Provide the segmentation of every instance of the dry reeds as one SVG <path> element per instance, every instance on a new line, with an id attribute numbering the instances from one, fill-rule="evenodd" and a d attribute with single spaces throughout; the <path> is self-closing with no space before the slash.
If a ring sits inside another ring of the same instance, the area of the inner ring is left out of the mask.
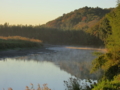
<path id="1" fill-rule="evenodd" d="M 42 43 L 42 41 L 38 39 L 32 39 L 24 37 L 18 36 L 7 36 L 9 37 L 0 36 L 0 39 L 9 40 L 22 40 L 26 41 L 37 42 Z"/>
<path id="2" fill-rule="evenodd" d="M 34 89 L 32 82 L 31 85 L 30 83 L 31 87 L 30 89 L 27 85 L 25 90 L 52 90 L 48 88 L 47 84 L 43 84 L 43 87 L 40 87 L 40 84 L 38 84 L 38 88 L 36 89 Z M 14 90 L 12 88 L 8 88 L 8 90 Z M 4 88 L 3 90 L 5 90 Z"/>
<path id="3" fill-rule="evenodd" d="M 20 48 L 28 48 L 35 47 L 39 47 L 43 46 L 42 43 L 42 41 L 37 39 L 32 39 L 24 37 L 18 36 L 12 36 L 6 37 L 0 36 L 0 49 L 7 49 Z"/>

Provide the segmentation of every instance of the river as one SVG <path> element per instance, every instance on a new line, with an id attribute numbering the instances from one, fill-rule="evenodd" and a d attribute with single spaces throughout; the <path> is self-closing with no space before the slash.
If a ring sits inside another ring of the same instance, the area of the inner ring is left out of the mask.
<path id="1" fill-rule="evenodd" d="M 90 66 L 91 68 L 91 63 L 94 58 L 96 58 L 97 57 L 92 54 L 94 52 L 103 52 L 102 49 L 88 48 L 79 47 L 61 46 L 50 46 L 52 47 L 46 47 L 53 52 L 43 52 L 39 51 L 38 53 L 34 54 L 29 54 L 25 56 L 19 56 L 1 59 L 0 62 L 0 89 L 2 90 L 3 88 L 6 90 L 10 87 L 14 88 L 12 89 L 15 90 L 25 90 L 26 85 L 27 86 L 31 87 L 30 84 L 31 83 L 35 84 L 34 85 L 35 90 L 36 89 L 38 84 L 42 85 L 41 86 L 46 83 L 47 83 L 48 87 L 53 90 L 65 90 L 64 81 L 65 80 L 67 81 L 70 77 L 74 77 L 75 76 L 82 79 L 87 79 L 89 78 L 95 80 L 100 76 L 100 74 L 99 72 L 95 74 L 89 74 Z"/>

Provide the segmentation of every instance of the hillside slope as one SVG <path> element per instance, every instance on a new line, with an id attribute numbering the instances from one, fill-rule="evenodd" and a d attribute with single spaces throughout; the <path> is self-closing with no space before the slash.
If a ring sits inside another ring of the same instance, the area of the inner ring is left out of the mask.
<path id="1" fill-rule="evenodd" d="M 51 28 L 56 28 L 66 30 L 86 30 L 90 27 L 91 27 L 101 19 L 105 14 L 109 13 L 112 9 L 113 8 L 107 9 L 103 9 L 98 7 L 94 8 L 88 7 L 87 6 L 79 9 L 78 9 L 66 14 L 62 14 L 64 15 L 57 18 L 57 19 L 47 22 L 45 26 Z"/>

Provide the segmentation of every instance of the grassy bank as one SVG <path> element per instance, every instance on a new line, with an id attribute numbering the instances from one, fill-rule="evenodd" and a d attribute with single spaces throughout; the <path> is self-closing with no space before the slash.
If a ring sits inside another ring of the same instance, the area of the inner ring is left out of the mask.
<path id="1" fill-rule="evenodd" d="M 27 48 L 38 47 L 42 47 L 43 45 L 41 40 L 35 39 L 31 39 L 24 37 L 18 36 L 14 36 L 6 37 L 0 36 L 0 50 L 10 49 L 21 48 Z"/>

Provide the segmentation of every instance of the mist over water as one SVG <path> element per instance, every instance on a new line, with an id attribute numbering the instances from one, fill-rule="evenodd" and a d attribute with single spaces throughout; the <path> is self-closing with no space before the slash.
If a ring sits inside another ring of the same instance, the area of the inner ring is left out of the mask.
<path id="1" fill-rule="evenodd" d="M 39 52 L 36 54 L 32 54 L 25 56 L 22 57 L 6 58 L 0 61 L 0 76 L 1 74 L 0 81 L 0 89 L 4 88 L 7 89 L 8 87 L 12 87 L 13 89 L 14 90 L 24 90 L 25 88 L 25 86 L 30 86 L 30 83 L 33 83 L 36 90 L 38 82 L 41 85 L 47 83 L 49 88 L 50 88 L 53 90 L 63 90 L 65 89 L 63 81 L 66 80 L 68 80 L 72 75 L 73 77 L 75 76 L 82 79 L 86 79 L 90 78 L 91 79 L 95 79 L 95 80 L 99 77 L 100 73 L 92 74 L 89 73 L 89 70 L 91 66 L 91 61 L 97 57 L 91 54 L 94 52 L 99 50 L 91 49 L 81 49 L 77 47 L 78 48 L 69 48 L 65 46 L 57 46 L 55 47 L 49 47 L 48 49 L 54 51 L 47 53 L 49 52 L 43 53 L 44 52 Z"/>

